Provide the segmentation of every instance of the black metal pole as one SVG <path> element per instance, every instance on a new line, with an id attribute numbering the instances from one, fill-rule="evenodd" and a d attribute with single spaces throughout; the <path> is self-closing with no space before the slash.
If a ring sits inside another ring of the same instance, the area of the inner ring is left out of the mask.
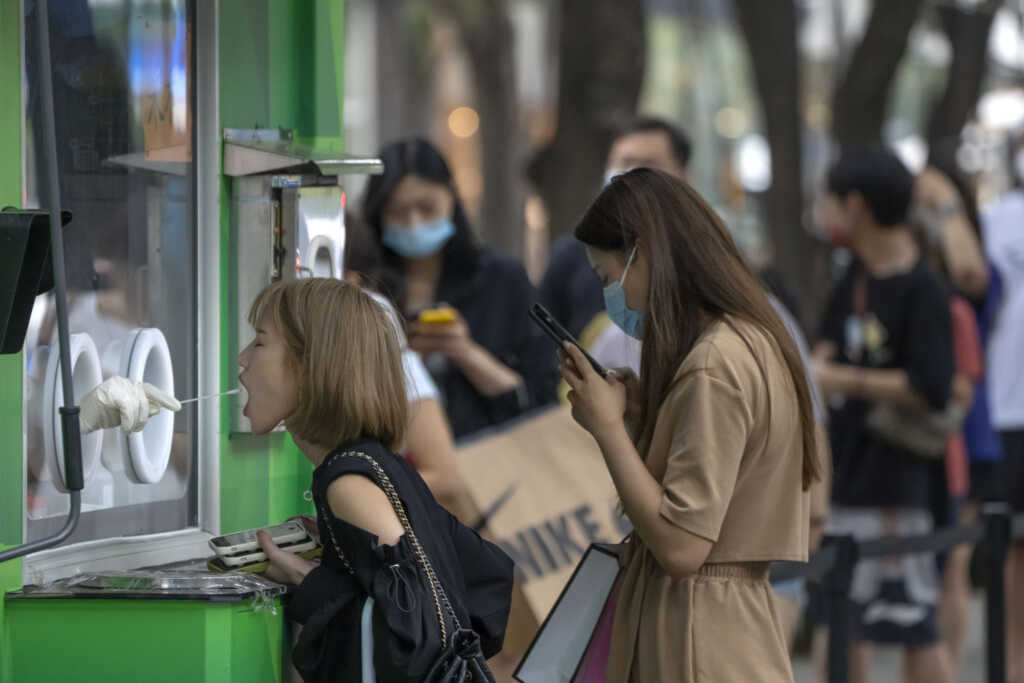
<path id="1" fill-rule="evenodd" d="M 850 592 L 854 569 L 858 560 L 858 548 L 853 536 L 826 537 L 825 543 L 836 546 L 836 560 L 832 569 L 825 575 L 824 584 L 828 622 L 827 674 L 829 683 L 847 683 L 849 679 L 851 631 L 851 615 Z"/>
<path id="2" fill-rule="evenodd" d="M 48 0 L 37 0 L 37 39 L 40 51 L 39 60 L 40 68 L 39 81 L 44 148 L 47 170 L 47 183 L 51 238 L 51 250 L 55 279 L 55 296 L 63 399 L 62 418 L 62 433 L 64 440 L 65 472 L 65 486 L 70 491 L 81 491 L 84 487 L 78 415 L 78 409 L 75 403 L 70 354 L 70 334 L 68 321 L 65 269 L 61 219 L 61 204 L 56 136 L 48 21 Z"/>
<path id="3" fill-rule="evenodd" d="M 1006 683 L 1006 649 L 1007 645 L 1006 616 L 1005 565 L 1011 539 L 1011 519 L 1009 506 L 1005 503 L 990 503 L 983 506 L 982 513 L 985 529 L 985 541 L 987 549 L 986 604 L 986 661 L 987 675 L 986 680 L 990 683 Z"/>
<path id="4" fill-rule="evenodd" d="M 0 552 L 0 563 L 54 546 L 69 538 L 78 522 L 81 509 L 81 491 L 84 485 L 79 418 L 79 408 L 75 405 L 70 356 L 70 338 L 67 309 L 66 283 L 61 218 L 61 210 L 50 53 L 47 0 L 36 0 L 37 40 L 39 47 L 39 82 L 42 111 L 42 126 L 47 173 L 48 204 L 51 240 L 51 255 L 54 272 L 61 377 L 64 400 L 61 415 L 65 463 L 65 484 L 70 496 L 70 511 L 64 526 L 56 535 Z"/>

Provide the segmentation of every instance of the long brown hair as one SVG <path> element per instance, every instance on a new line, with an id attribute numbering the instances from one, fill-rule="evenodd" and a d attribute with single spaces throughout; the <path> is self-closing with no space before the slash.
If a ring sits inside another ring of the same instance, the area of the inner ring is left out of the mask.
<path id="1" fill-rule="evenodd" d="M 575 237 L 588 246 L 625 255 L 639 242 L 649 264 L 650 284 L 644 319 L 641 366 L 642 403 L 637 438 L 641 442 L 650 440 L 660 408 L 672 388 L 678 368 L 709 324 L 728 315 L 755 325 L 775 340 L 792 377 L 800 412 L 803 440 L 803 489 L 822 476 L 815 445 L 815 426 L 808 384 L 797 348 L 718 216 L 691 187 L 669 174 L 640 167 L 617 177 L 598 196 L 575 229 Z"/>

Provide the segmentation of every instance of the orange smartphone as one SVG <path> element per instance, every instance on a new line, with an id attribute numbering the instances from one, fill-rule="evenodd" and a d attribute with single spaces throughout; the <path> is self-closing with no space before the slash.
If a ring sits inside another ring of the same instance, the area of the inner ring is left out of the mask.
<path id="1" fill-rule="evenodd" d="M 418 316 L 418 322 L 422 324 L 450 324 L 455 322 L 457 318 L 457 314 L 455 310 L 449 307 L 442 307 L 431 309 L 425 309 L 421 311 Z"/>

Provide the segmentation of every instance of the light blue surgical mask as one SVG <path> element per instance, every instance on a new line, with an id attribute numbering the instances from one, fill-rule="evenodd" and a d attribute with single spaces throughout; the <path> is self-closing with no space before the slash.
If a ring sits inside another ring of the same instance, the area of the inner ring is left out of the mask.
<path id="1" fill-rule="evenodd" d="M 455 234 L 455 227 L 451 219 L 447 217 L 442 217 L 412 226 L 407 226 L 394 223 L 384 223 L 381 239 L 382 244 L 405 258 L 414 259 L 419 259 L 434 255 L 443 248 Z"/>
<path id="2" fill-rule="evenodd" d="M 603 291 L 606 310 L 610 318 L 621 330 L 634 339 L 641 339 L 642 335 L 644 315 L 643 311 L 638 311 L 631 309 L 627 306 L 625 294 L 622 287 L 636 253 L 637 245 L 634 245 L 620 280 L 605 287 Z"/>

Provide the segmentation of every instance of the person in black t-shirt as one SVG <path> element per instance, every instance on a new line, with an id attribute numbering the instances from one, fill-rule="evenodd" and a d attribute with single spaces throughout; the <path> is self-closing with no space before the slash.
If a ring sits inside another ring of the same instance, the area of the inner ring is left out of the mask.
<path id="1" fill-rule="evenodd" d="M 923 458 L 868 429 L 868 415 L 875 407 L 886 403 L 923 412 L 944 410 L 949 397 L 954 369 L 949 298 L 935 273 L 925 264 L 906 220 L 913 193 L 913 177 L 894 154 L 879 147 L 847 153 L 829 172 L 825 217 L 829 234 L 844 237 L 856 257 L 832 294 L 815 353 L 817 379 L 831 404 L 830 435 L 835 468 L 830 532 L 864 538 L 888 535 L 927 533 L 932 527 L 933 495 L 945 489 L 943 460 Z M 850 595 L 858 618 L 855 622 L 850 681 L 865 680 L 869 642 L 904 645 L 906 680 L 952 681 L 953 677 L 947 649 L 939 636 L 936 618 L 938 580 L 933 556 L 918 555 L 859 562 Z"/>

